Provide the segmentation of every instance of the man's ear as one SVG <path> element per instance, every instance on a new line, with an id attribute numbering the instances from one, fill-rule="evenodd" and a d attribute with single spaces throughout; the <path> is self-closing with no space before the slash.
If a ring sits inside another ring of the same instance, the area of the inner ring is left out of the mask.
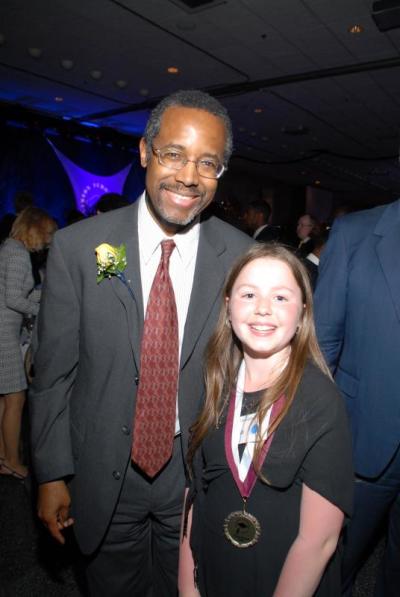
<path id="1" fill-rule="evenodd" d="M 140 161 L 142 167 L 146 168 L 148 160 L 147 159 L 147 145 L 145 140 L 142 136 L 139 143 Z"/>

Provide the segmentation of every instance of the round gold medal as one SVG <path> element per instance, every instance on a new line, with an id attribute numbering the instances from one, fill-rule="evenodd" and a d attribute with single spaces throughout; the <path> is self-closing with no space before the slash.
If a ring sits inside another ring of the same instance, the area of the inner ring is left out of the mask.
<path id="1" fill-rule="evenodd" d="M 246 548 L 256 544 L 261 532 L 261 527 L 259 522 L 256 517 L 245 511 L 236 511 L 231 513 L 225 518 L 224 525 L 224 532 L 225 536 L 235 547 Z"/>

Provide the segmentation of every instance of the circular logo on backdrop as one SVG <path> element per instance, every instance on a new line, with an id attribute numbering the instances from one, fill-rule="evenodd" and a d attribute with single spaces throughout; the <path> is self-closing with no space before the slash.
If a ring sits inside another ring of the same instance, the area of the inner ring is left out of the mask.
<path id="1" fill-rule="evenodd" d="M 90 213 L 93 207 L 100 197 L 105 193 L 109 193 L 109 188 L 101 182 L 92 182 L 84 187 L 79 198 L 79 207 L 80 211 L 86 215 Z"/>

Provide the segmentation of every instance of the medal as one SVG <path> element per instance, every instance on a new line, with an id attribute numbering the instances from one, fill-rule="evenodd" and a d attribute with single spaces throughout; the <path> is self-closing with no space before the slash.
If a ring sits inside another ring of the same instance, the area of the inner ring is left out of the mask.
<path id="1" fill-rule="evenodd" d="M 224 534 L 227 540 L 234 546 L 240 548 L 247 548 L 256 544 L 261 534 L 261 525 L 255 516 L 246 511 L 247 501 L 257 480 L 257 475 L 252 460 L 252 456 L 254 452 L 254 444 L 247 458 L 247 463 L 241 463 L 238 459 L 238 421 L 241 412 L 243 396 L 242 390 L 245 371 L 243 362 L 239 371 L 236 391 L 233 394 L 229 403 L 225 431 L 225 451 L 228 464 L 243 501 L 243 509 L 232 512 L 226 517 L 223 524 Z M 267 434 L 268 429 L 262 428 L 262 437 L 266 437 L 258 464 L 261 468 L 270 447 L 274 434 Z M 273 404 L 270 415 L 273 422 L 284 406 L 285 397 L 282 396 Z M 269 417 L 264 426 L 268 428 Z M 241 464 L 245 466 L 244 470 Z"/>
<path id="2" fill-rule="evenodd" d="M 244 502 L 244 506 L 242 511 L 236 511 L 231 513 L 225 518 L 224 525 L 224 532 L 225 536 L 235 547 L 244 548 L 250 547 L 257 543 L 259 537 L 261 532 L 261 527 L 259 522 L 256 517 L 245 511 L 245 500 Z"/>

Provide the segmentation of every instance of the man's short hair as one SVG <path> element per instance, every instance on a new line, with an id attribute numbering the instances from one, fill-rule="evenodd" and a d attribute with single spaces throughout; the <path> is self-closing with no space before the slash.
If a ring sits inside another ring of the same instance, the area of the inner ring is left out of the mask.
<path id="1" fill-rule="evenodd" d="M 17 214 L 18 214 L 23 210 L 28 207 L 32 207 L 34 204 L 34 197 L 30 192 L 26 191 L 20 191 L 15 194 L 14 199 L 14 207 Z"/>
<path id="2" fill-rule="evenodd" d="M 117 209 L 127 206 L 130 204 L 127 198 L 122 195 L 118 193 L 114 193 L 110 192 L 102 195 L 95 205 L 95 211 L 103 213 Z"/>
<path id="3" fill-rule="evenodd" d="M 265 201 L 264 201 L 260 199 L 259 200 L 255 200 L 249 203 L 247 209 L 249 210 L 253 210 L 258 213 L 261 213 L 263 216 L 264 222 L 267 223 L 270 217 L 271 213 L 271 208 L 269 204 Z"/>
<path id="4" fill-rule="evenodd" d="M 161 126 L 161 120 L 164 113 L 168 108 L 175 107 L 183 107 L 203 110 L 221 119 L 225 127 L 226 135 L 226 139 L 223 158 L 226 165 L 232 153 L 233 145 L 232 124 L 226 108 L 216 99 L 203 91 L 191 89 L 192 90 L 180 90 L 164 98 L 152 111 L 144 132 L 144 138 L 146 143 L 148 156 L 151 152 L 151 149 L 154 139 L 159 133 Z"/>

